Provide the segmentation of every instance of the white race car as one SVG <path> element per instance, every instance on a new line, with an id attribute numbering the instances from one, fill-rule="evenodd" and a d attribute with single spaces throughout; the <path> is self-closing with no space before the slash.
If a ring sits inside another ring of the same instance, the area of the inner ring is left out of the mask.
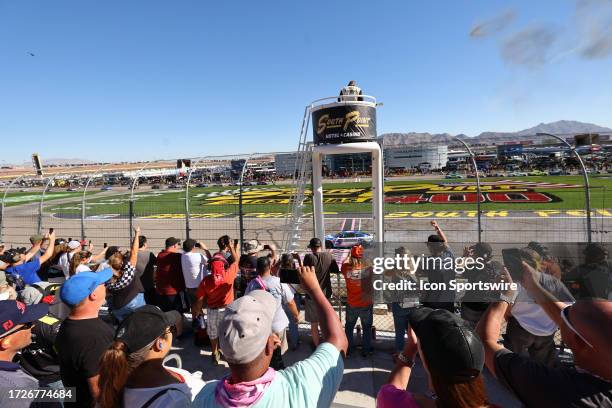
<path id="1" fill-rule="evenodd" d="M 326 235 L 325 238 L 326 247 L 337 248 L 352 248 L 353 246 L 361 244 L 362 245 L 367 244 L 372 242 L 374 238 L 373 235 L 362 231 L 342 231 L 342 232 L 335 234 Z"/>

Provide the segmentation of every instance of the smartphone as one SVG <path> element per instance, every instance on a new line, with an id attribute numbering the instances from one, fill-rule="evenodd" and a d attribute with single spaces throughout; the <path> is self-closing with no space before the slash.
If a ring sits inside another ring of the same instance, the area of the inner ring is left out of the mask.
<path id="1" fill-rule="evenodd" d="M 90 247 L 92 245 L 92 241 L 90 239 L 88 243 Z"/>
<path id="2" fill-rule="evenodd" d="M 49 234 L 52 234 L 54 232 L 54 228 L 50 228 L 49 230 Z"/>
<path id="3" fill-rule="evenodd" d="M 299 274 L 297 269 L 283 269 L 285 268 L 279 270 L 279 276 L 281 283 L 296 284 L 300 284 Z"/>
<path id="4" fill-rule="evenodd" d="M 521 281 L 523 276 L 523 269 L 521 255 L 519 248 L 510 248 L 508 249 L 502 249 L 502 255 L 504 264 L 508 270 L 513 281 Z"/>
<path id="5" fill-rule="evenodd" d="M 239 239 L 234 239 L 234 246 L 237 247 L 238 245 Z"/>
<path id="6" fill-rule="evenodd" d="M 196 242 L 195 245 L 196 248 L 201 248 L 201 245 L 200 244 Z"/>
<path id="7" fill-rule="evenodd" d="M 263 247 L 264 250 L 271 250 L 270 246 L 267 244 L 266 243 Z"/>
<path id="8" fill-rule="evenodd" d="M 103 248 L 107 248 L 108 244 L 106 242 L 103 244 Z"/>

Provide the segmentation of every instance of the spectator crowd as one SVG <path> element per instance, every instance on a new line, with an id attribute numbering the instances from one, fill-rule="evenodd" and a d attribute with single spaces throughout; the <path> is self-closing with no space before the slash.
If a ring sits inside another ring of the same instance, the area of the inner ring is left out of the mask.
<path id="1" fill-rule="evenodd" d="M 130 247 L 106 246 L 97 250 L 91 241 L 58 238 L 54 231 L 30 237 L 30 248 L 11 248 L 0 244 L 0 407 L 56 406 L 75 407 L 331 407 L 342 380 L 345 359 L 370 356 L 375 350 L 374 305 L 380 302 L 373 292 L 374 275 L 364 247 L 355 244 L 340 265 L 318 237 L 310 240 L 306 254 L 280 253 L 272 243 L 242 242 L 227 235 L 219 237 L 213 250 L 197 239 L 166 238 L 163 250 L 156 254 L 149 250 L 147 237 L 136 227 Z M 498 407 L 488 392 L 485 377 L 493 378 L 526 407 L 612 407 L 612 304 L 609 300 L 612 265 L 602 244 L 587 244 L 580 265 L 568 265 L 553 256 L 543 243 L 533 242 L 515 251 L 515 264 L 495 261 L 492 246 L 484 242 L 463 248 L 463 255 L 482 258 L 484 268 L 462 274 L 467 282 L 508 282 L 517 284 L 502 290 L 481 292 L 467 291 L 459 300 L 454 291 L 442 290 L 423 294 L 406 291 L 386 302 L 393 316 L 394 339 L 393 368 L 385 384 L 377 391 L 377 407 Z M 209 352 L 212 365 L 228 364 L 228 374 L 211 381 L 171 364 L 173 343 L 184 341 L 190 331 L 195 345 Z M 384 272 L 383 280 L 418 279 L 447 284 L 458 276 L 453 268 L 433 267 L 416 270 Z M 7 389 L 35 389 L 74 390 L 74 396 L 63 401 L 39 402 L 31 398 L 12 399 Z M 433 232 L 425 244 L 432 258 L 454 257 L 454 252 L 442 228 L 433 220 Z M 415 366 L 424 368 L 429 391 L 423 394 L 411 391 L 409 384 Z M 287 357 L 306 338 L 313 352 L 304 359 L 289 365 Z M 346 299 L 338 299 L 331 285 L 341 279 L 346 285 Z M 332 303 L 344 302 L 344 327 Z M 303 317 L 311 329 L 300 339 L 299 323 Z M 560 359 L 560 347 L 570 350 L 571 362 Z M 397 255 L 411 254 L 404 246 L 394 250 Z"/>

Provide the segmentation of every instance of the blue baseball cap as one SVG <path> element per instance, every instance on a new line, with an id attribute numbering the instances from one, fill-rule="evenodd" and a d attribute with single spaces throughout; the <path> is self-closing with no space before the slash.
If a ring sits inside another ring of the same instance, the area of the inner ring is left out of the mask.
<path id="1" fill-rule="evenodd" d="M 103 284 L 111 279 L 113 275 L 112 268 L 107 268 L 98 272 L 81 272 L 69 278 L 62 286 L 60 290 L 60 297 L 63 302 L 71 306 L 73 306 L 79 303 L 93 292 L 99 285 Z"/>
<path id="2" fill-rule="evenodd" d="M 23 302 L 12 300 L 5 300 L 0 302 L 0 337 L 10 334 L 18 325 L 37 321 L 48 313 L 49 305 L 44 303 L 27 306 Z"/>

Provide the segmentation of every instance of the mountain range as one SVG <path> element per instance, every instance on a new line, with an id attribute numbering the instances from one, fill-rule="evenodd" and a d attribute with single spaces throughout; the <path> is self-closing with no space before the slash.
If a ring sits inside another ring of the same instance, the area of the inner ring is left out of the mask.
<path id="1" fill-rule="evenodd" d="M 542 136 L 537 136 L 537 133 L 551 133 L 560 136 L 572 136 L 576 134 L 587 133 L 612 134 L 612 129 L 589 123 L 575 121 L 561 120 L 550 123 L 541 123 L 533 127 L 515 132 L 495 132 L 491 131 L 483 132 L 476 136 L 471 137 L 464 134 L 452 135 L 448 133 L 437 134 L 412 132 L 404 133 L 388 133 L 380 135 L 385 146 L 397 146 L 417 143 L 422 144 L 430 143 L 437 144 L 453 144 L 455 136 L 472 144 L 498 144 L 507 142 L 529 140 L 535 141 L 544 139 Z"/>

